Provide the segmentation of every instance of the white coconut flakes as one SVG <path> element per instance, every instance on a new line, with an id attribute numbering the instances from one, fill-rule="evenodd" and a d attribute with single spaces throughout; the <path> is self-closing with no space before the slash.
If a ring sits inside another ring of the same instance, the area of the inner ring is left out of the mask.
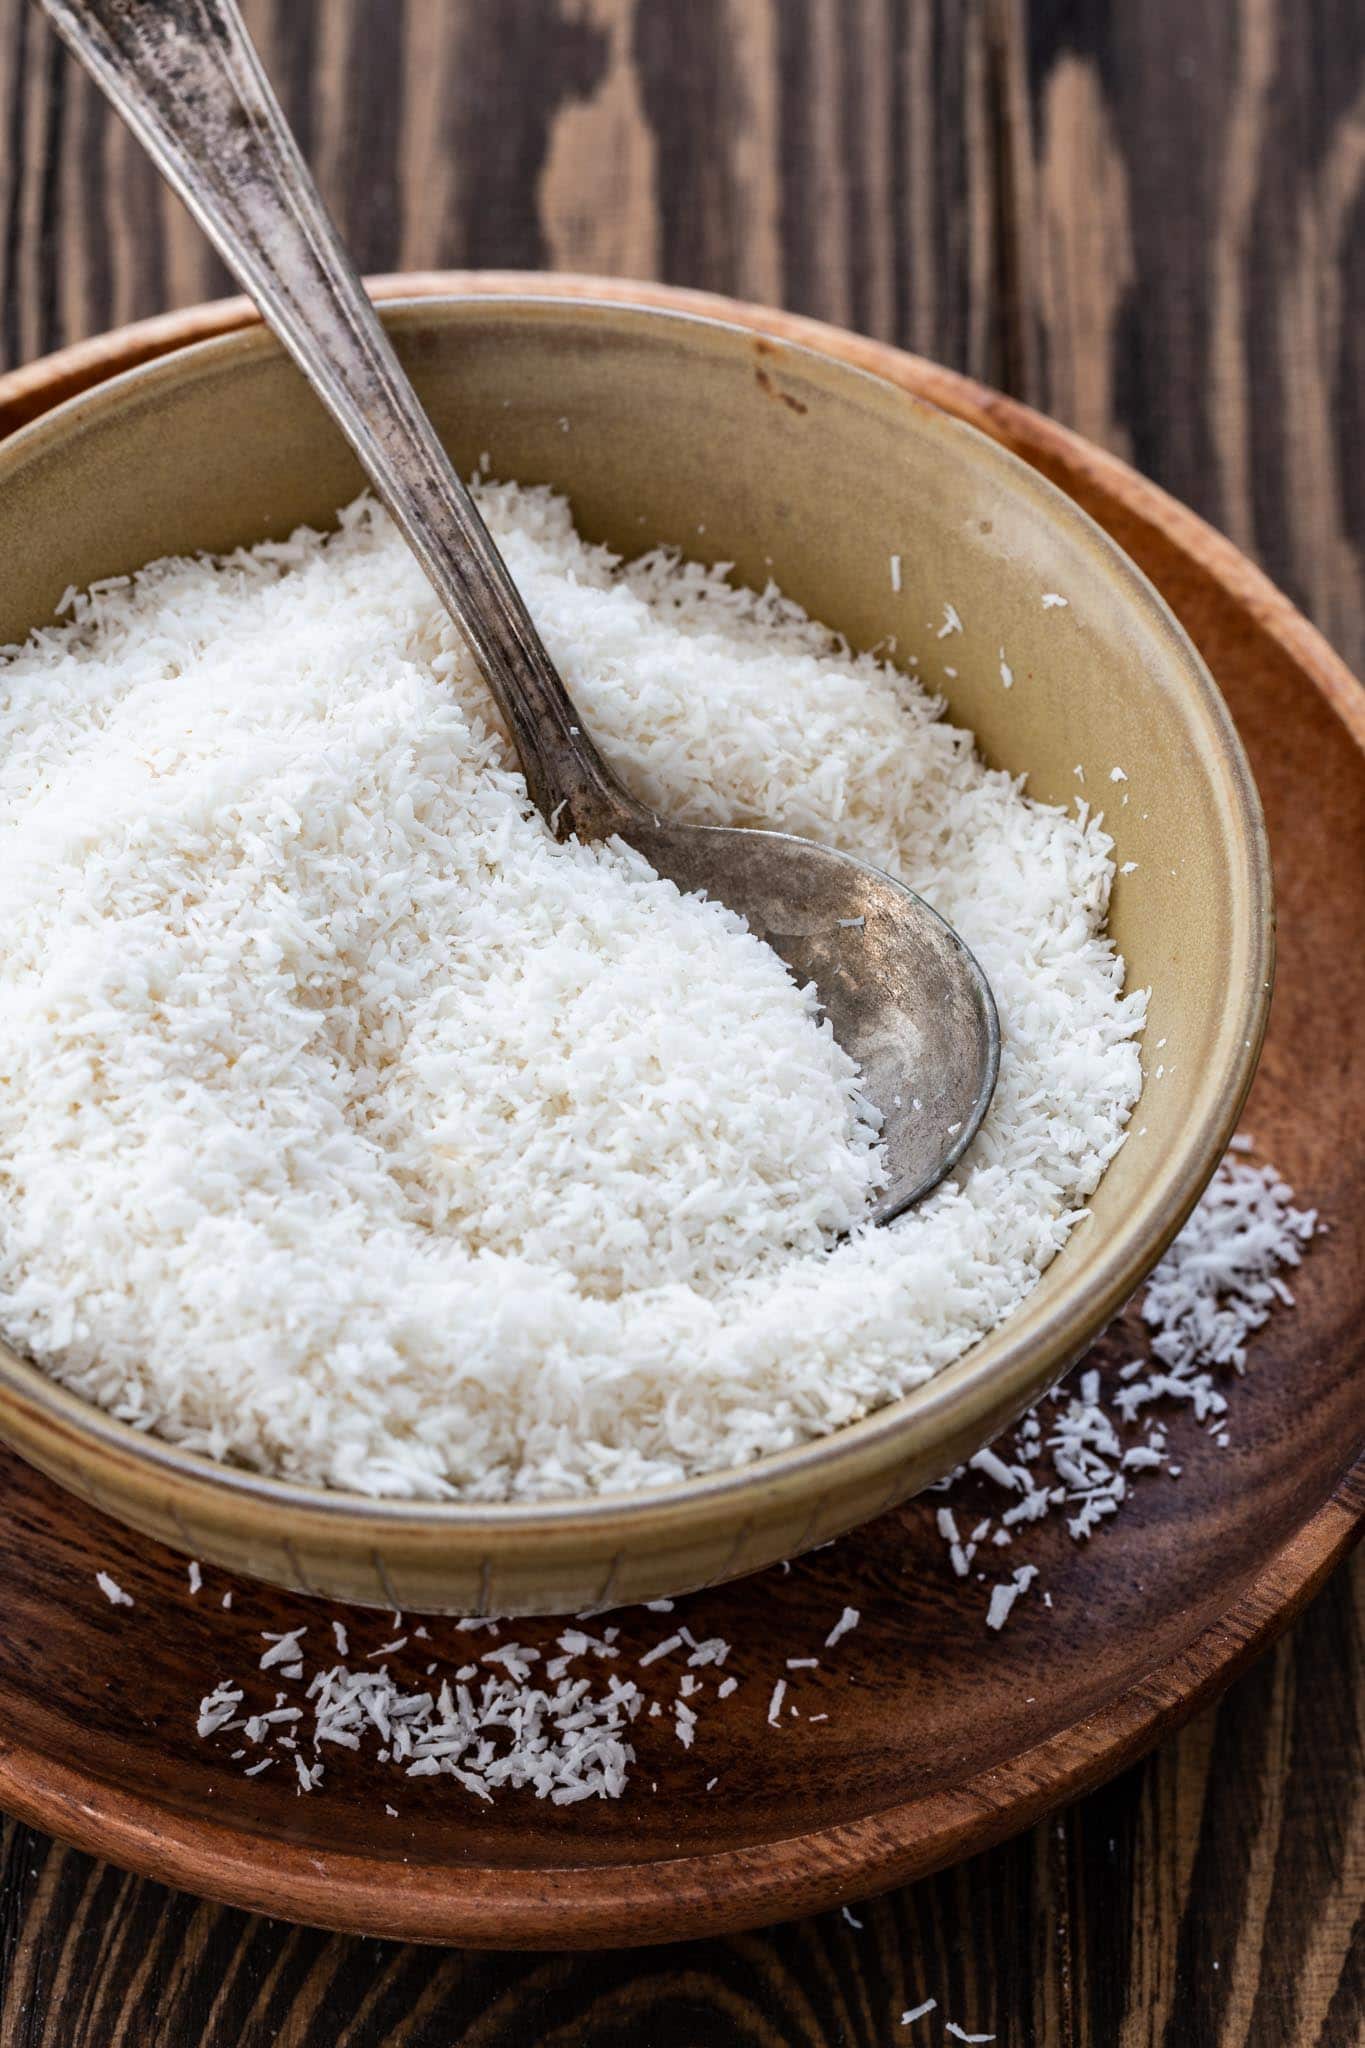
<path id="1" fill-rule="evenodd" d="M 726 910 L 681 896 L 624 846 L 557 845 L 533 812 L 472 661 L 387 519 L 362 500 L 327 540 L 307 532 L 217 561 L 168 561 L 70 598 L 66 620 L 7 654 L 0 680 L 0 1330 L 59 1379 L 129 1422 L 222 1459 L 306 1482 L 405 1497 L 540 1498 L 645 1487 L 744 1462 L 838 1428 L 937 1373 L 1015 1309 L 1061 1246 L 1118 1146 L 1141 1079 L 1136 1038 L 1145 1009 L 1104 931 L 1113 845 L 1096 820 L 1033 804 L 904 673 L 848 648 L 782 598 L 661 552 L 624 568 L 575 534 L 566 504 L 547 491 L 483 484 L 478 497 L 587 725 L 636 792 L 662 814 L 804 832 L 884 865 L 932 900 L 982 959 L 1005 1025 L 1000 1085 L 983 1131 L 950 1180 L 893 1228 L 861 1228 L 882 1165 L 852 1066 L 779 962 Z"/>

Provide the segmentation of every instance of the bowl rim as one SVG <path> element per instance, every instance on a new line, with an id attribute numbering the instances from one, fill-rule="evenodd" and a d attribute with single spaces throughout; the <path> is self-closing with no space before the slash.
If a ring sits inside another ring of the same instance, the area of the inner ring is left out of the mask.
<path id="1" fill-rule="evenodd" d="M 1195 710 L 1202 713 L 1213 741 L 1204 762 L 1219 785 L 1231 827 L 1227 840 L 1245 892 L 1246 912 L 1237 929 L 1247 951 L 1243 970 L 1228 977 L 1220 1033 L 1231 1056 L 1200 1093 L 1198 1114 L 1110 1237 L 1101 1263 L 1082 1297 L 1064 1293 L 982 1367 L 983 1343 L 1026 1316 L 1031 1294 L 997 1328 L 919 1386 L 839 1429 L 749 1462 L 646 1489 L 529 1500 L 439 1500 L 378 1496 L 305 1484 L 222 1462 L 128 1424 L 63 1386 L 0 1339 L 0 1403 L 23 1412 L 46 1435 L 98 1450 L 123 1470 L 165 1477 L 197 1493 L 282 1510 L 320 1536 L 328 1524 L 342 1524 L 352 1538 L 369 1526 L 382 1535 L 545 1538 L 612 1529 L 617 1540 L 634 1525 L 680 1529 L 761 1490 L 783 1490 L 819 1471 L 827 1486 L 895 1468 L 897 1444 L 909 1429 L 926 1429 L 941 1441 L 969 1433 L 984 1410 L 1018 1413 L 1074 1362 L 1149 1272 L 1190 1214 L 1227 1147 L 1254 1077 L 1267 1026 L 1274 969 L 1274 899 L 1268 839 L 1257 788 L 1231 714 L 1204 660 L 1154 584 L 1088 512 L 1042 472 L 979 428 L 872 370 L 801 341 L 755 329 L 709 311 L 620 297 L 478 289 L 386 298 L 376 308 L 387 328 L 453 323 L 484 311 L 531 323 L 603 321 L 630 330 L 696 330 L 763 347 L 775 370 L 788 361 L 817 383 L 862 385 L 917 417 L 920 429 L 962 449 L 1039 500 L 1046 516 L 1095 557 L 1186 673 Z M 234 362 L 285 354 L 270 330 L 255 323 L 198 339 L 119 371 L 60 402 L 0 441 L 0 489 L 8 472 L 130 397 L 194 381 Z"/>

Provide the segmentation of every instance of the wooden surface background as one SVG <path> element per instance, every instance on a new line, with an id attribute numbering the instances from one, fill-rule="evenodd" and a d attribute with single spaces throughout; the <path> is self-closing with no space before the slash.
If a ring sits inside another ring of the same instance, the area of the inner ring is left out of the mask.
<path id="1" fill-rule="evenodd" d="M 525 265 L 655 276 L 788 305 L 907 345 L 1024 397 L 1125 455 L 1229 533 L 1283 584 L 1358 670 L 1365 669 L 1365 5 L 1349 0 L 251 0 L 245 10 L 285 104 L 362 268 Z M 656 2048 L 940 2042 L 945 2018 L 1012 2048 L 1353 2048 L 1365 2038 L 1365 1571 L 1342 1572 L 1286 1641 L 1224 1700 L 1144 1764 L 1053 1823 L 956 1871 L 842 1915 L 691 1947 L 589 1957 L 479 1956 L 336 1938 L 219 1909 L 130 1878 L 7 1824 L 0 1881 L 0 2047 L 427 2048 L 588 2043 Z M 229 280 L 24 0 L 0 0 L 0 367 L 111 325 L 228 290 Z M 934 2018 L 902 2032 L 899 2012 L 932 1995 Z"/>

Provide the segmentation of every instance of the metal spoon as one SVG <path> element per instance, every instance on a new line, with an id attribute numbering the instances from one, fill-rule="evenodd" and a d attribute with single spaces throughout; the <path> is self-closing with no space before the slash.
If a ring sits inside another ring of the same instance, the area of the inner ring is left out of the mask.
<path id="1" fill-rule="evenodd" d="M 231 0 L 37 0 L 195 216 L 331 411 L 479 662 L 513 736 L 531 797 L 557 836 L 596 840 L 619 834 L 683 889 L 702 891 L 739 912 L 803 982 L 813 982 L 838 1040 L 861 1067 L 865 1092 L 881 1113 L 889 1179 L 873 1214 L 888 1221 L 934 1185 L 962 1155 L 986 1112 L 999 1068 L 998 1022 L 989 984 L 956 933 L 917 895 L 862 861 L 794 836 L 770 831 L 670 824 L 635 801 L 588 739 L 501 557 L 419 404 L 338 237 Z"/>

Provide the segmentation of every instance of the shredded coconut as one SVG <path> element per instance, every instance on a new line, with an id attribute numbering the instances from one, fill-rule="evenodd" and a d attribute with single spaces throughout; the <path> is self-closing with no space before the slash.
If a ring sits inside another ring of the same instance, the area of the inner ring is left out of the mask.
<path id="1" fill-rule="evenodd" d="M 259 1669 L 266 1670 L 278 1665 L 289 1666 L 298 1659 L 301 1642 L 307 1631 L 303 1626 L 293 1631 L 280 1635 L 262 1631 L 262 1636 L 269 1646 L 259 1659 Z"/>
<path id="2" fill-rule="evenodd" d="M 620 1797 L 634 1753 L 628 1731 L 644 1700 L 634 1684 L 611 1675 L 600 1690 L 582 1675 L 544 1686 L 502 1674 L 482 1676 L 477 1686 L 464 1678 L 443 1679 L 436 1688 L 408 1689 L 393 1680 L 387 1666 L 354 1670 L 341 1663 L 316 1671 L 305 1689 L 310 1721 L 306 1738 L 316 1760 L 310 1765 L 295 1751 L 300 1790 L 315 1790 L 323 1777 L 318 1755 L 325 1744 L 352 1751 L 377 1743 L 376 1758 L 411 1778 L 448 1776 L 485 1802 L 501 1787 L 527 1788 L 561 1806 L 589 1797 Z M 222 1687 L 200 1705 L 200 1734 L 224 1730 L 242 1696 Z M 242 1723 L 249 1742 L 270 1740 L 272 1715 Z"/>
<path id="3" fill-rule="evenodd" d="M 1015 1603 L 1021 1594 L 1026 1591 L 1038 1574 L 1037 1566 L 1027 1565 L 1016 1570 L 1009 1581 L 998 1582 L 992 1587 L 986 1622 L 988 1629 L 998 1630 L 1003 1627 Z"/>
<path id="4" fill-rule="evenodd" d="M 846 1634 L 859 1625 L 860 1613 L 858 1609 L 846 1606 L 838 1620 L 825 1638 L 825 1648 L 833 1647 Z"/>
<path id="5" fill-rule="evenodd" d="M 50 1372 L 124 1420 L 216 1457 L 297 1480 L 404 1498 L 547 1498 L 645 1487 L 744 1462 L 841 1427 L 939 1372 L 1018 1306 L 1067 1237 L 1118 1145 L 1141 1079 L 1135 1036 L 1145 1010 L 1104 932 L 1113 846 L 1096 821 L 1031 802 L 905 674 L 849 648 L 781 597 L 660 551 L 626 567 L 575 535 L 566 503 L 548 492 L 482 483 L 478 498 L 587 723 L 634 790 L 661 814 L 806 832 L 885 866 L 935 903 L 982 960 L 1006 1026 L 1000 1083 L 985 1127 L 950 1180 L 893 1227 L 860 1228 L 882 1167 L 855 1070 L 779 961 L 722 907 L 680 895 L 623 846 L 559 845 L 533 812 L 473 662 L 387 519 L 361 500 L 327 540 L 306 531 L 220 560 L 169 560 L 80 594 L 0 670 L 0 1329 Z"/>
<path id="6" fill-rule="evenodd" d="M 1142 1298 L 1141 1317 L 1150 1332 L 1149 1357 L 1130 1360 L 1108 1376 L 1089 1366 L 1022 1419 L 1010 1435 L 975 1456 L 944 1484 L 959 1492 L 974 1478 L 988 1482 L 1005 1500 L 963 1543 L 953 1507 L 938 1506 L 935 1521 L 955 1577 L 967 1578 L 976 1548 L 999 1518 L 991 1544 L 1015 1546 L 1029 1527 L 1060 1513 L 1072 1540 L 1083 1544 L 1119 1513 L 1143 1475 L 1181 1476 L 1182 1464 L 1169 1459 L 1169 1415 L 1182 1408 L 1218 1450 L 1228 1448 L 1229 1378 L 1245 1370 L 1248 1340 L 1277 1306 L 1294 1303 L 1283 1270 L 1295 1268 L 1320 1226 L 1316 1210 L 1296 1206 L 1292 1191 L 1272 1166 L 1251 1164 L 1245 1156 L 1253 1141 L 1243 1134 L 1232 1139 L 1229 1151 L 1182 1231 L 1154 1270 Z M 1000 1630 L 1039 1572 L 1030 1562 L 990 1585 L 985 1625 Z"/>

